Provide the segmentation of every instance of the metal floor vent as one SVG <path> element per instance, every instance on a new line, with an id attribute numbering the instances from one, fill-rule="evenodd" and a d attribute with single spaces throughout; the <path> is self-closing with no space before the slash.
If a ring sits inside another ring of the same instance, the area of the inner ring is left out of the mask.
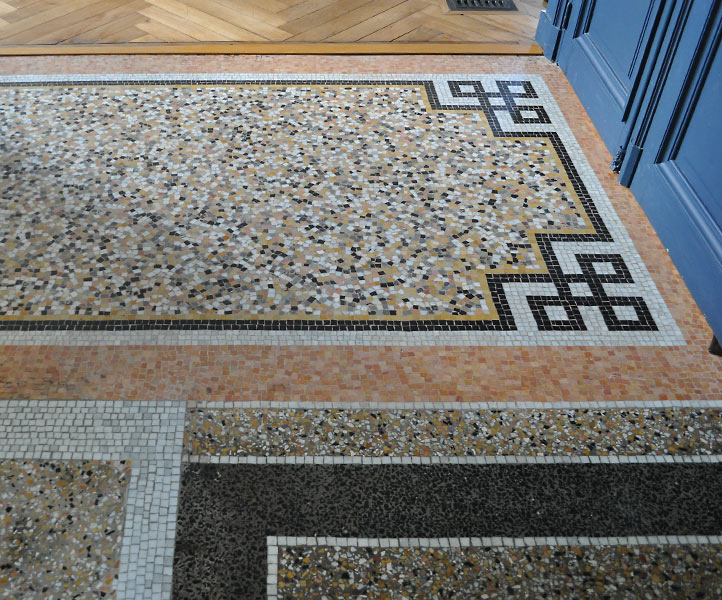
<path id="1" fill-rule="evenodd" d="M 517 9 L 512 0 L 447 0 L 448 7 L 452 11 L 486 11 L 509 10 L 517 10 Z"/>

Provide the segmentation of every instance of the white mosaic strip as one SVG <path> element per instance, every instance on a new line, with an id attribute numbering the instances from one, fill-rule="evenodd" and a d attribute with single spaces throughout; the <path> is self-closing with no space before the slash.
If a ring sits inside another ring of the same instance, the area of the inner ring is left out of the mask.
<path id="1" fill-rule="evenodd" d="M 566 401 L 532 402 L 517 401 L 513 402 L 439 402 L 421 401 L 399 402 L 347 402 L 337 401 L 331 402 L 275 401 L 234 401 L 228 402 L 218 401 L 200 402 L 192 401 L 188 402 L 188 408 L 230 409 L 312 409 L 320 410 L 329 409 L 352 410 L 370 409 L 379 410 L 456 410 L 460 411 L 479 410 L 541 410 L 554 409 L 565 410 L 588 409 L 653 409 L 678 408 L 722 409 L 722 399 L 704 399 L 700 400 L 603 401 L 574 402 Z"/>
<path id="2" fill-rule="evenodd" d="M 176 74 L 158 74 L 13 75 L 0 77 L 0 83 L 16 84 L 64 82 L 81 83 L 85 81 L 152 83 L 191 80 L 195 83 L 266 81 L 272 82 L 297 81 L 332 82 L 339 81 L 393 81 L 419 80 L 432 82 L 441 104 L 462 106 L 474 103 L 474 98 L 454 98 L 449 87 L 449 81 L 479 81 L 486 91 L 498 91 L 496 80 L 531 81 L 539 98 L 517 99 L 518 105 L 542 105 L 550 117 L 551 124 L 514 124 L 506 111 L 495 111 L 505 131 L 557 131 L 602 219 L 615 239 L 613 243 L 556 243 L 554 247 L 563 270 L 567 274 L 580 272 L 572 253 L 577 252 L 596 254 L 614 253 L 622 255 L 635 284 L 617 284 L 605 286 L 607 293 L 643 297 L 659 331 L 608 331 L 597 307 L 580 308 L 587 331 L 539 331 L 526 300 L 528 294 L 556 295 L 553 285 L 505 284 L 504 287 L 518 330 L 505 332 L 445 331 L 403 332 L 353 331 L 26 331 L 0 331 L 0 344 L 27 345 L 237 345 L 347 345 L 370 346 L 380 345 L 411 346 L 442 345 L 465 346 L 551 345 L 654 346 L 684 345 L 685 341 L 642 261 L 542 77 L 538 75 L 510 74 L 477 75 L 463 74 L 430 75 L 426 74 L 339 74 L 285 75 L 261 73 L 251 74 Z"/>
<path id="3" fill-rule="evenodd" d="M 504 537 L 434 538 L 368 538 L 271 536 L 267 536 L 267 600 L 278 600 L 278 565 L 280 548 L 292 546 L 303 546 L 307 547 L 326 546 L 342 548 L 346 547 L 381 548 L 513 548 L 548 546 L 569 546 L 573 547 L 586 546 L 606 547 L 613 546 L 631 546 L 708 545 L 716 545 L 722 543 L 722 536 L 659 536 L 589 537 L 524 537 L 520 538 Z"/>
<path id="4" fill-rule="evenodd" d="M 670 535 L 659 536 L 623 536 L 619 537 L 555 536 L 514 538 L 510 537 L 425 538 L 357 538 L 324 536 L 318 537 L 296 536 L 267 536 L 268 547 L 303 546 L 369 547 L 384 548 L 411 547 L 438 548 L 492 547 L 574 546 L 663 545 L 710 544 L 722 544 L 722 536 Z"/>
<path id="5" fill-rule="evenodd" d="M 62 401 L 34 401 L 0 400 L 0 437 L 3 441 L 0 459 L 131 461 L 131 471 L 122 541 L 117 598 L 121 600 L 156 598 L 170 598 L 172 586 L 172 566 L 178 493 L 179 489 L 185 406 L 184 402 Z"/>
<path id="6" fill-rule="evenodd" d="M 232 464 L 276 465 L 422 465 L 448 464 L 453 465 L 534 465 L 557 464 L 595 464 L 599 465 L 626 464 L 722 464 L 722 455 L 589 455 L 585 456 L 535 455 L 522 456 L 516 455 L 446 456 L 326 456 L 316 455 L 278 456 L 228 456 L 183 454 L 183 461 L 191 463 Z"/>

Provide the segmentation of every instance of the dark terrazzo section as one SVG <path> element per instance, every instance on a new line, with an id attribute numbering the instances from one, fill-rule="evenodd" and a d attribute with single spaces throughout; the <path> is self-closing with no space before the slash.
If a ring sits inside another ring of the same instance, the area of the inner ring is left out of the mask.
<path id="1" fill-rule="evenodd" d="M 285 547 L 279 555 L 278 597 L 283 600 L 340 598 L 397 599 L 403 598 L 464 599 L 474 598 L 495 599 L 520 598 L 624 598 L 675 599 L 688 598 L 717 599 L 722 597 L 722 545 L 651 546 L 600 547 L 548 546 L 520 548 L 435 548 Z"/>
<path id="2" fill-rule="evenodd" d="M 130 465 L 124 462 L 0 460 L 0 598 L 106 598 L 115 596 L 117 582 L 127 485 L 130 477 Z"/>
<path id="3" fill-rule="evenodd" d="M 175 554 L 174 598 L 265 598 L 267 536 L 327 536 L 372 538 L 505 536 L 509 537 L 554 536 L 718 535 L 722 530 L 722 469 L 717 465 L 528 465 L 519 466 L 423 465 L 333 466 L 187 464 L 183 471 Z"/>
<path id="4" fill-rule="evenodd" d="M 470 456 L 493 455 L 554 455 L 715 454 L 722 451 L 722 415 L 719 409 L 681 408 L 459 410 L 381 410 L 213 408 L 196 407 L 187 410 L 184 449 L 185 454 L 228 456 L 287 456 L 300 455 L 349 456 Z"/>

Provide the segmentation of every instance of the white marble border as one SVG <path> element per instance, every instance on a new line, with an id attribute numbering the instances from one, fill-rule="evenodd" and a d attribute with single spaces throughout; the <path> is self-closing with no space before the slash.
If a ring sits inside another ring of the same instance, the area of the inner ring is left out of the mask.
<path id="1" fill-rule="evenodd" d="M 722 455 L 689 455 L 667 454 L 625 455 L 497 455 L 461 456 L 350 456 L 328 455 L 252 456 L 185 455 L 182 460 L 189 463 L 216 464 L 291 465 L 360 465 L 364 466 L 377 465 L 530 465 L 569 464 L 608 465 L 633 464 L 722 464 Z"/>
<path id="2" fill-rule="evenodd" d="M 275 82 L 300 81 L 334 82 L 339 81 L 398 81 L 419 80 L 433 83 L 440 101 L 445 104 L 467 104 L 474 99 L 452 97 L 448 89 L 448 80 L 480 81 L 489 92 L 496 89 L 495 80 L 530 80 L 540 98 L 518 100 L 518 104 L 542 104 L 552 120 L 550 125 L 515 125 L 500 111 L 499 116 L 502 126 L 509 131 L 557 131 L 605 223 L 614 237 L 614 243 L 594 244 L 575 244 L 577 250 L 588 252 L 617 252 L 622 254 L 636 284 L 614 287 L 614 291 L 644 298 L 659 328 L 657 332 L 639 331 L 607 331 L 597 308 L 584 309 L 584 317 L 591 330 L 582 332 L 538 332 L 525 300 L 525 294 L 534 292 L 525 284 L 506 284 L 505 288 L 519 331 L 509 332 L 484 332 L 462 331 L 454 332 L 294 331 L 151 331 L 112 332 L 80 331 L 0 331 L 0 345 L 173 345 L 285 345 L 424 346 L 428 345 L 479 346 L 591 345 L 598 346 L 684 346 L 685 341 L 642 261 L 575 138 L 553 96 L 540 75 L 522 74 L 292 74 L 166 73 L 162 74 L 86 74 L 18 75 L 0 76 L 0 84 L 81 83 L 85 81 L 151 83 L 185 81 L 196 83 L 267 81 Z"/>
<path id="3" fill-rule="evenodd" d="M 299 409 L 322 410 L 326 409 L 355 410 L 367 409 L 393 411 L 402 410 L 444 410 L 467 411 L 490 410 L 583 410 L 618 409 L 653 409 L 678 408 L 722 409 L 722 399 L 702 399 L 698 400 L 594 401 L 583 402 L 565 401 L 535 402 L 531 401 L 467 402 L 463 401 L 451 402 L 418 401 L 396 402 L 387 402 L 377 401 L 355 402 L 333 401 L 326 402 L 302 401 L 188 401 L 188 408 L 231 409 Z"/>
<path id="4" fill-rule="evenodd" d="M 431 548 L 435 549 L 488 548 L 520 548 L 545 546 L 558 547 L 569 546 L 573 547 L 586 546 L 600 547 L 653 545 L 657 546 L 680 545 L 711 545 L 722 544 L 722 536 L 696 536 L 653 535 L 649 536 L 595 537 L 582 536 L 578 537 L 525 537 L 521 538 L 503 537 L 431 538 L 378 538 L 275 536 L 267 536 L 267 600 L 278 600 L 278 571 L 280 548 L 298 546 L 312 547 L 325 546 L 340 548 Z"/>
<path id="5" fill-rule="evenodd" d="M 185 402 L 73 401 L 26 401 L 0 400 L 0 437 L 3 441 L 0 451 L 0 459 L 131 461 L 131 475 L 127 495 L 121 550 L 117 596 L 119 600 L 141 600 L 149 598 L 170 598 L 172 589 L 172 570 L 182 451 Z"/>

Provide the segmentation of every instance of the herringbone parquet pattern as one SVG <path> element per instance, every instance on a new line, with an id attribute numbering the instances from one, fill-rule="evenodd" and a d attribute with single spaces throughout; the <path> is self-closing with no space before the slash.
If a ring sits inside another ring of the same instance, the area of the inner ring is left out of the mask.
<path id="1" fill-rule="evenodd" d="M 144 42 L 457 42 L 532 43 L 542 0 L 516 0 L 519 12 L 465 13 L 449 13 L 444 0 L 0 0 L 0 45 L 49 44 L 98 44 Z"/>

